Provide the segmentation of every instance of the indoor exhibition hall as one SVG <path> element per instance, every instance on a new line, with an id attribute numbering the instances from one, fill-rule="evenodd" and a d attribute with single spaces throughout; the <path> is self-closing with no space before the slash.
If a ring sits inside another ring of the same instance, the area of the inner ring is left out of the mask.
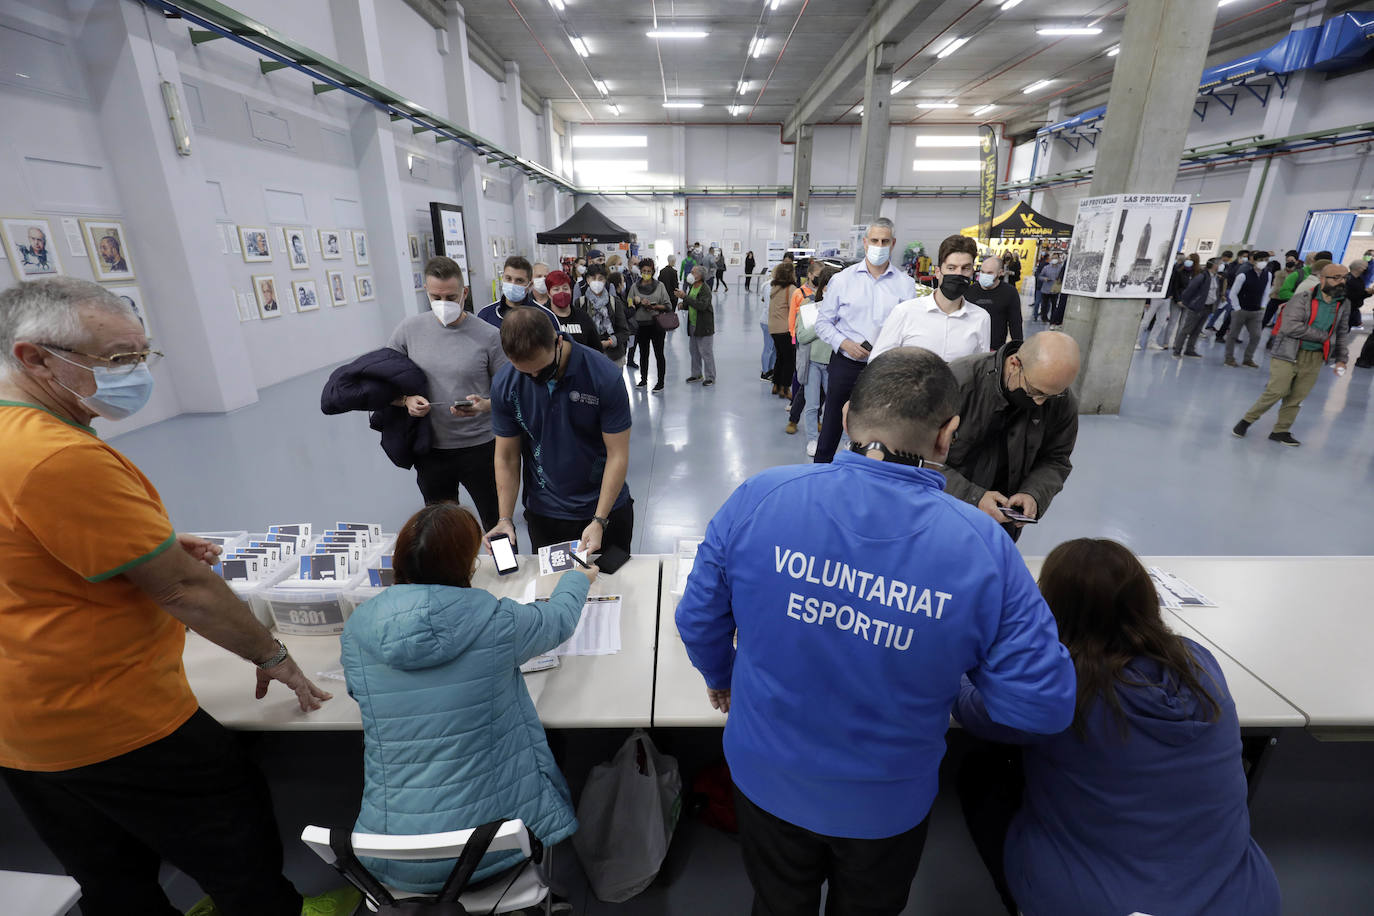
<path id="1" fill-rule="evenodd" d="M 1367 598 L 1374 570 L 1374 0 L 0 0 L 0 700 L 0 914 L 7 916 L 554 916 L 1365 916 L 1374 910 L 1374 621 Z"/>

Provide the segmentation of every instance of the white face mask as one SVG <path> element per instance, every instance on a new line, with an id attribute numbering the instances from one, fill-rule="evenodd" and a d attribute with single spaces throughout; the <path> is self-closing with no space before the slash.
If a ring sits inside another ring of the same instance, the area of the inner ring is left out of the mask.
<path id="1" fill-rule="evenodd" d="M 995 285 L 997 278 L 995 274 L 987 273 L 979 273 L 978 278 L 979 285 L 986 289 L 990 289 Z"/>
<path id="2" fill-rule="evenodd" d="M 606 285 L 605 281 L 600 279 L 594 279 L 588 282 L 588 287 L 592 293 L 599 296 L 603 293 Z"/>
<path id="3" fill-rule="evenodd" d="M 868 263 L 880 267 L 886 265 L 890 259 L 891 247 L 883 246 L 868 245 L 866 248 L 866 255 Z"/>
<path id="4" fill-rule="evenodd" d="M 547 296 L 548 292 L 546 278 L 541 276 L 542 277 L 536 277 L 532 282 L 532 289 L 538 294 L 542 296 Z"/>
<path id="5" fill-rule="evenodd" d="M 462 303 L 452 302 L 445 300 L 430 300 L 431 309 L 441 323 L 446 326 L 451 325 L 461 317 L 463 310 Z"/>
<path id="6" fill-rule="evenodd" d="M 577 265 L 576 271 L 579 276 L 585 275 L 587 268 L 583 265 Z"/>

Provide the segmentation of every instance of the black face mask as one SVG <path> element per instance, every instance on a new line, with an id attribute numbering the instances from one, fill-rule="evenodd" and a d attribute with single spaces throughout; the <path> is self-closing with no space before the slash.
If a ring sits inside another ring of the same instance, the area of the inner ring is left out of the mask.
<path id="1" fill-rule="evenodd" d="M 1023 388 L 1017 388 L 1008 392 L 1008 396 L 1013 407 L 1019 410 L 1030 411 L 1038 406 L 1028 393 Z"/>
<path id="2" fill-rule="evenodd" d="M 945 274 L 942 279 L 939 290 L 946 299 L 952 302 L 960 299 L 970 284 L 970 278 L 956 274 Z"/>
<path id="3" fill-rule="evenodd" d="M 1286 263 L 1287 268 L 1291 270 L 1297 266 L 1297 262 L 1293 260 L 1288 260 Z"/>
<path id="4" fill-rule="evenodd" d="M 537 384 L 546 384 L 554 378 L 558 370 L 559 358 L 559 345 L 557 341 L 554 350 L 554 354 L 551 362 L 535 374 L 523 373 L 529 378 Z"/>

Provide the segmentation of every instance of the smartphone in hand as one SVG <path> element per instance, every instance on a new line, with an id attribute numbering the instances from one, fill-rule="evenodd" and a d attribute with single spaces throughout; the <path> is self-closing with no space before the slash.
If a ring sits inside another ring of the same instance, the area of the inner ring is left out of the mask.
<path id="1" fill-rule="evenodd" d="M 1013 508 L 1006 506 L 999 506 L 998 509 L 1009 521 L 1014 521 L 1026 524 L 1034 524 L 1038 523 L 1038 519 L 1028 516 Z"/>

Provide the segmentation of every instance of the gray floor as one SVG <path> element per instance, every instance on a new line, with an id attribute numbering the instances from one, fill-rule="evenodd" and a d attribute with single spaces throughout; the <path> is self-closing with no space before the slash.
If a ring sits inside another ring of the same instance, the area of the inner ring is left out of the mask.
<path id="1" fill-rule="evenodd" d="M 1246 440 L 1232 439 L 1228 430 L 1263 388 L 1266 371 L 1222 368 L 1220 346 L 1204 341 L 1205 359 L 1180 361 L 1156 349 L 1135 354 L 1121 417 L 1084 417 L 1074 457 L 1075 471 L 1043 523 L 1028 530 L 1019 546 L 1028 555 L 1042 554 L 1066 538 L 1082 535 L 1117 537 L 1142 554 L 1368 554 L 1374 504 L 1374 425 L 1368 415 L 1372 372 L 1354 369 L 1342 380 L 1325 373 L 1293 430 L 1304 447 L 1290 450 L 1265 440 L 1274 414 L 1260 420 Z M 260 403 L 227 416 L 182 416 L 114 440 L 157 484 L 180 530 L 259 529 L 271 522 L 377 521 L 394 531 L 420 504 L 411 476 L 387 463 L 362 415 L 323 417 L 316 406 L 327 371 L 318 371 L 265 390 Z M 711 389 L 685 385 L 688 347 L 680 331 L 669 338 L 668 390 L 658 395 L 635 389 L 630 485 L 636 501 L 636 550 L 667 553 L 679 535 L 697 534 L 736 484 L 768 466 L 805 460 L 803 435 L 784 435 L 784 406 L 759 379 L 758 303 L 734 288 L 720 307 L 716 343 L 719 383 Z M 1288 914 L 1368 914 L 1374 907 L 1374 830 L 1374 744 L 1320 744 L 1299 731 L 1282 735 L 1253 808 L 1254 833 L 1278 869 Z M 333 874 L 295 841 L 302 824 L 351 822 L 361 784 L 357 735 L 270 734 L 246 737 L 271 777 L 287 851 L 287 873 L 306 891 L 332 885 Z M 561 856 L 559 874 L 580 913 L 686 914 L 747 912 L 749 893 L 733 838 L 685 819 L 659 882 L 635 900 L 613 907 L 590 898 L 572 857 Z M 936 803 L 926 852 L 907 914 L 997 914 L 998 908 L 948 792 Z M 59 871 L 0 790 L 0 868 Z M 575 792 L 592 764 L 609 756 L 625 735 L 614 731 L 554 734 Z M 719 757 L 719 731 L 660 730 L 656 739 L 682 760 L 686 776 Z M 199 895 L 191 881 L 169 869 L 165 878 L 174 902 L 188 907 Z M 955 737 L 946 771 L 962 750 Z"/>

